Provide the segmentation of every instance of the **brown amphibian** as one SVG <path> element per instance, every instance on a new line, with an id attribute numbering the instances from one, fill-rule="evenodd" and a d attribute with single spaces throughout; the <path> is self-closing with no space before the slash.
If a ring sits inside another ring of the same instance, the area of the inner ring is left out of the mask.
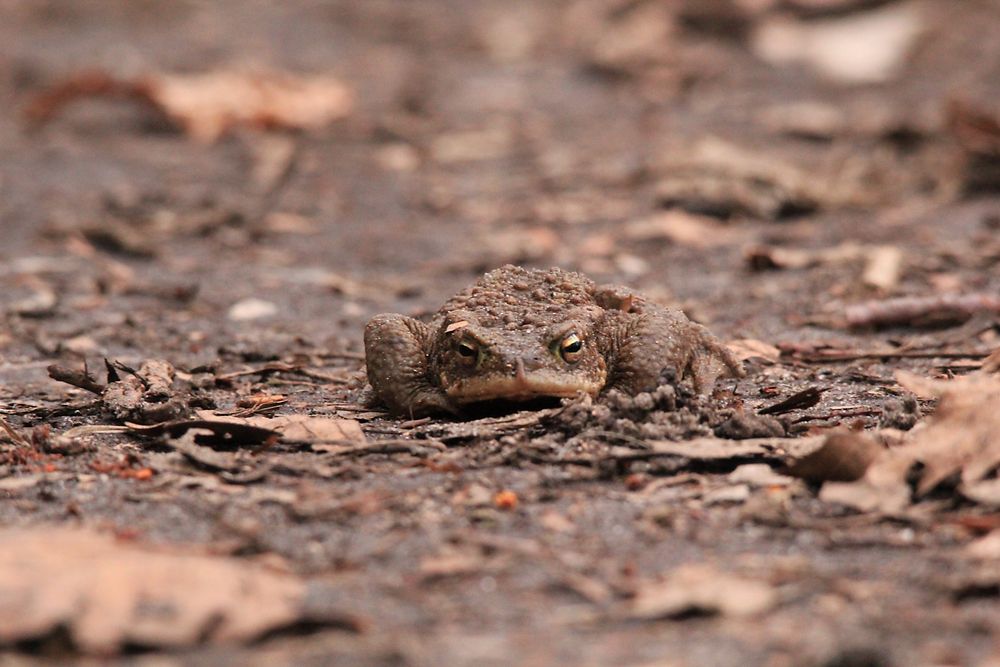
<path id="1" fill-rule="evenodd" d="M 656 388 L 665 370 L 672 370 L 676 378 L 690 381 L 698 392 L 709 391 L 721 372 L 739 376 L 743 370 L 721 342 L 702 326 L 689 320 L 681 311 L 658 305 L 623 287 L 597 285 L 582 274 L 559 269 L 536 270 L 507 265 L 484 275 L 479 281 L 450 299 L 427 323 L 399 314 L 378 314 L 367 323 L 364 336 L 368 379 L 377 397 L 394 413 L 415 416 L 443 413 L 460 414 L 468 405 L 496 401 L 523 401 L 547 397 L 572 397 L 582 392 L 594 396 L 613 388 L 632 395 Z"/>

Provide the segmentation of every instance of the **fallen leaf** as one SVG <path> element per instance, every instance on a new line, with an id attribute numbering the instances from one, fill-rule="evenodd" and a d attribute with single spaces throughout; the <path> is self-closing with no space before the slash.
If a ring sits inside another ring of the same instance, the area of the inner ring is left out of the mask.
<path id="1" fill-rule="evenodd" d="M 189 413 L 187 401 L 191 396 L 187 391 L 175 389 L 174 384 L 176 374 L 172 365 L 163 360 L 152 359 L 144 361 L 137 371 L 117 362 L 107 361 L 108 381 L 100 396 L 103 409 L 108 415 L 121 422 L 133 422 L 143 424 L 159 423 L 179 418 Z"/>
<path id="2" fill-rule="evenodd" d="M 200 466 L 213 471 L 235 472 L 240 466 L 235 454 L 227 452 L 220 452 L 205 446 L 197 444 L 196 439 L 197 435 L 211 434 L 211 431 L 194 428 L 187 430 L 184 434 L 176 438 L 169 438 L 165 440 L 166 444 Z"/>
<path id="3" fill-rule="evenodd" d="M 710 437 L 702 437 L 684 441 L 648 441 L 649 453 L 660 455 L 674 455 L 694 460 L 711 461 L 720 461 L 753 458 L 761 459 L 765 458 L 780 459 L 787 457 L 800 458 L 819 447 L 823 440 L 823 436 L 798 438 L 753 438 L 738 440 Z M 627 450 L 638 456 L 642 456 L 647 450 Z"/>
<path id="4" fill-rule="evenodd" d="M 924 428 L 912 433 L 905 444 L 883 452 L 870 466 L 862 479 L 849 484 L 825 485 L 819 497 L 827 501 L 847 504 L 863 511 L 877 510 L 889 513 L 901 511 L 915 498 L 919 499 L 952 480 L 957 480 L 959 493 L 974 501 L 982 500 L 984 504 L 993 504 L 997 498 L 995 476 L 1000 464 L 1000 381 L 993 375 L 975 374 L 948 381 L 923 380 L 919 383 L 902 373 L 911 388 L 919 384 L 919 389 L 939 398 L 938 407 Z M 918 464 L 922 465 L 912 495 L 908 482 L 912 470 Z"/>
<path id="5" fill-rule="evenodd" d="M 714 218 L 692 214 L 679 210 L 670 210 L 645 219 L 631 222 L 624 226 L 624 236 L 630 240 L 643 241 L 666 240 L 675 244 L 695 248 L 705 248 L 733 244 L 745 235 L 732 227 L 721 223 Z"/>
<path id="6" fill-rule="evenodd" d="M 820 209 L 870 204 L 883 194 L 872 188 L 871 179 L 852 166 L 829 159 L 818 163 L 806 163 L 800 158 L 737 144 L 710 135 L 691 144 L 684 143 L 665 150 L 651 168 L 660 177 L 656 184 L 656 196 L 662 206 L 717 218 L 747 217 L 764 220 L 780 219 L 804 214 Z"/>
<path id="7" fill-rule="evenodd" d="M 64 629 L 77 649 L 87 653 L 113 654 L 127 646 L 174 648 L 207 643 L 246 641 L 305 620 L 302 616 L 307 584 L 293 575 L 272 571 L 243 559 L 204 556 L 119 542 L 112 537 L 86 530 L 50 526 L 42 529 L 5 529 L 0 532 L 0 647 L 40 639 Z"/>
<path id="8" fill-rule="evenodd" d="M 119 79 L 100 71 L 79 73 L 37 95 L 25 112 L 34 122 L 46 122 L 70 103 L 84 97 L 121 97 L 137 100 L 154 108 L 196 140 L 211 143 L 236 126 L 261 128 L 316 129 L 349 115 L 354 105 L 354 96 L 351 90 L 339 80 L 324 75 L 303 75 L 274 71 L 220 71 L 195 74 L 151 74 L 131 79 Z"/>
<path id="9" fill-rule="evenodd" d="M 229 309 L 227 315 L 230 320 L 239 321 L 245 321 L 265 318 L 274 316 L 278 311 L 277 305 L 272 302 L 252 297 L 243 299 L 233 304 Z"/>
<path id="10" fill-rule="evenodd" d="M 982 361 L 981 371 L 984 373 L 1000 374 L 1000 347 Z"/>
<path id="11" fill-rule="evenodd" d="M 192 441 L 198 445 L 206 445 L 218 448 L 232 448 L 264 444 L 278 437 L 277 432 L 269 428 L 253 426 L 249 421 L 235 418 L 209 418 L 160 423 L 146 426 L 138 424 L 127 424 L 128 429 L 135 433 L 154 436 L 165 436 L 172 439 L 180 439 L 190 430 L 198 431 Z M 212 411 L 198 411 L 210 415 Z"/>
<path id="12" fill-rule="evenodd" d="M 204 420 L 244 425 L 279 433 L 285 441 L 305 441 L 319 444 L 326 443 L 336 445 L 355 443 L 362 444 L 366 441 L 365 436 L 358 421 L 350 419 L 303 415 L 283 415 L 272 417 L 260 416 L 240 417 L 217 415 L 212 410 L 200 410 L 195 413 Z"/>
<path id="13" fill-rule="evenodd" d="M 995 191 L 1000 180 L 1000 116 L 992 105 L 984 105 L 974 104 L 967 100 L 956 99 L 948 103 L 946 111 L 946 120 L 948 128 L 963 151 L 963 188 L 966 193 L 971 194 Z"/>
<path id="14" fill-rule="evenodd" d="M 785 65 L 801 61 L 832 80 L 851 84 L 884 82 L 898 74 L 916 39 L 924 29 L 923 18 L 918 7 L 912 3 L 893 3 L 867 12 L 856 12 L 828 19 L 802 21 L 781 15 L 762 21 L 751 36 L 751 47 L 760 58 L 774 65 Z"/>
<path id="15" fill-rule="evenodd" d="M 786 486 L 796 482 L 793 478 L 776 472 L 769 465 L 761 463 L 739 465 L 727 477 L 727 481 L 758 487 Z"/>
<path id="16" fill-rule="evenodd" d="M 737 504 L 744 503 L 750 496 L 750 487 L 746 484 L 735 484 L 710 491 L 703 496 L 702 501 L 705 506 L 709 506 L 721 504 Z"/>
<path id="17" fill-rule="evenodd" d="M 305 415 L 283 415 L 272 418 L 262 417 L 253 417 L 248 420 L 253 425 L 274 429 L 280 432 L 285 440 L 301 440 L 315 442 L 324 442 L 346 444 L 346 442 L 361 444 L 365 442 L 365 437 L 359 422 L 351 419 L 322 417 L 317 417 Z"/>
<path id="18" fill-rule="evenodd" d="M 991 479 L 968 484 L 962 484 L 959 489 L 963 496 L 985 507 L 1000 508 L 1000 479 Z"/>
<path id="19" fill-rule="evenodd" d="M 862 277 L 864 284 L 887 292 L 897 286 L 902 272 L 903 256 L 902 250 L 895 246 L 877 246 L 869 251 Z"/>
<path id="20" fill-rule="evenodd" d="M 484 571 L 487 565 L 486 559 L 480 553 L 449 550 L 443 553 L 423 558 L 420 562 L 419 570 L 423 582 L 453 576 L 465 575 Z"/>
<path id="21" fill-rule="evenodd" d="M 966 554 L 973 558 L 989 561 L 1000 562 L 1000 529 L 994 529 L 993 531 L 971 543 L 965 549 Z"/>
<path id="22" fill-rule="evenodd" d="M 882 446 L 867 434 L 847 431 L 841 431 L 825 436 L 822 446 L 815 451 L 793 462 L 788 468 L 788 474 L 816 483 L 831 481 L 855 481 L 862 478 L 870 465 L 875 461 L 884 450 Z"/>
<path id="23" fill-rule="evenodd" d="M 728 348 L 738 362 L 742 362 L 751 359 L 761 359 L 771 363 L 776 363 L 781 355 L 781 351 L 775 346 L 760 340 L 752 339 L 738 339 L 727 343 Z"/>
<path id="24" fill-rule="evenodd" d="M 625 614 L 629 619 L 652 620 L 664 618 L 678 618 L 695 614 L 715 614 L 740 617 L 760 614 L 774 607 L 778 601 L 777 593 L 769 583 L 745 578 L 720 571 L 707 565 L 687 565 L 674 570 L 663 581 L 644 583 Z"/>
<path id="25" fill-rule="evenodd" d="M 674 17 L 668 6 L 658 2 L 638 2 L 608 16 L 602 23 L 602 29 L 593 35 L 593 40 L 588 44 L 591 64 L 597 69 L 618 74 L 626 74 L 645 67 L 668 64 L 674 57 L 675 43 L 673 38 L 676 30 Z"/>
<path id="26" fill-rule="evenodd" d="M 784 414 L 791 411 L 807 409 L 813 407 L 819 403 L 826 388 L 810 387 L 790 396 L 776 403 L 761 408 L 757 410 L 757 414 L 762 415 L 773 415 Z"/>

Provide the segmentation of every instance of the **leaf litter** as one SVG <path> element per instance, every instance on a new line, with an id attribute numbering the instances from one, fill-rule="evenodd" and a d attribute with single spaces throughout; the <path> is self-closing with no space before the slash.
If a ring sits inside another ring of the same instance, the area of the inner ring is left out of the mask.
<path id="1" fill-rule="evenodd" d="M 1000 506 L 995 490 L 1000 457 L 1000 379 L 986 374 L 975 374 L 947 381 L 931 380 L 900 372 L 900 383 L 916 393 L 935 395 L 938 400 L 936 411 L 926 423 L 910 432 L 901 444 L 883 452 L 870 461 L 862 477 L 856 481 L 825 484 L 820 494 L 822 500 L 847 505 L 863 511 L 876 511 L 888 514 L 899 513 L 935 492 L 947 492 L 957 501 L 962 498 L 995 508 Z M 871 455 L 866 453 L 863 457 L 846 455 L 841 458 L 855 459 L 855 473 Z"/>
<path id="2" fill-rule="evenodd" d="M 234 128 L 242 126 L 261 129 L 280 128 L 303 130 L 317 129 L 348 115 L 354 106 L 353 92 L 340 80 L 325 75 L 298 75 L 281 71 L 222 70 L 193 74 L 154 73 L 133 78 L 118 78 L 107 72 L 96 70 L 76 74 L 38 94 L 24 112 L 33 123 L 47 123 L 68 105 L 86 97 L 116 97 L 135 100 L 151 107 L 198 141 L 212 143 Z"/>
<path id="3" fill-rule="evenodd" d="M 224 643 L 249 640 L 311 621 L 306 604 L 308 582 L 292 574 L 243 559 L 203 555 L 191 549 L 157 547 L 128 542 L 90 530 L 52 526 L 30 529 L 5 529 L 0 532 L 0 647 L 40 641 L 64 630 L 73 646 L 86 653 L 109 655 L 131 647 L 178 648 L 207 643 Z M 346 614 L 339 621 L 329 620 L 325 623 L 358 629 L 361 621 Z"/>

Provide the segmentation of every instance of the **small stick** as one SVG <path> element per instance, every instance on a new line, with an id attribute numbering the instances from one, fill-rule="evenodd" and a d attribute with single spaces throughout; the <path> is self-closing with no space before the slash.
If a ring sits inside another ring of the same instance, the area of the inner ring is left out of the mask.
<path id="1" fill-rule="evenodd" d="M 922 325 L 945 321 L 964 320 L 980 312 L 1000 313 L 1000 296 L 983 293 L 950 294 L 922 297 L 903 297 L 877 301 L 870 301 L 845 307 L 844 313 L 846 324 L 852 328 L 884 327 L 898 325 Z"/>
<path id="2" fill-rule="evenodd" d="M 802 362 L 811 363 L 841 362 L 872 359 L 900 359 L 904 358 L 923 359 L 943 358 L 948 359 L 983 359 L 989 356 L 990 352 L 950 352 L 907 350 L 897 351 L 860 351 L 856 352 L 844 351 L 832 351 L 828 353 L 823 353 L 795 355 L 795 359 Z"/>
<path id="3" fill-rule="evenodd" d="M 18 446 L 27 448 L 31 446 L 30 442 L 15 430 L 11 426 L 3 417 L 0 417 L 0 426 L 7 434 L 13 443 Z"/>
<path id="4" fill-rule="evenodd" d="M 759 409 L 757 413 L 761 415 L 782 414 L 799 409 L 805 409 L 810 408 L 819 403 L 822 394 L 827 388 L 809 387 L 777 403 Z"/>
<path id="5" fill-rule="evenodd" d="M 66 383 L 99 395 L 104 391 L 106 385 L 98 381 L 86 369 L 80 370 L 71 369 L 57 364 L 47 366 L 47 370 L 49 377 L 55 380 Z"/>

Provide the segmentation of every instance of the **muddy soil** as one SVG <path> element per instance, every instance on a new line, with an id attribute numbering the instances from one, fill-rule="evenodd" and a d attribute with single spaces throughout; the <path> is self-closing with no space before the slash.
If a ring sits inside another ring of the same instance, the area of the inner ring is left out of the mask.
<path id="1" fill-rule="evenodd" d="M 738 455 L 657 452 L 650 442 L 814 437 L 833 429 L 905 431 L 934 411 L 934 402 L 899 385 L 897 370 L 947 379 L 975 372 L 1000 342 L 1000 7 L 996 2 L 692 2 L 387 0 L 273 3 L 7 1 L 0 10 L 0 411 L 15 435 L 0 445 L 0 522 L 4 529 L 85 527 L 126 540 L 261 563 L 310 582 L 312 607 L 336 610 L 357 622 L 328 624 L 320 613 L 245 640 L 166 647 L 124 643 L 105 664 L 636 665 L 993 665 L 1000 659 L 1000 607 L 995 560 L 970 557 L 969 546 L 1000 525 L 995 506 L 940 492 L 904 514 L 866 513 L 819 499 L 818 484 L 787 477 L 785 453 L 753 447 Z M 721 380 L 708 399 L 677 391 L 606 406 L 576 403 L 472 421 L 394 419 L 365 400 L 361 333 L 367 318 L 384 311 L 426 317 L 456 290 L 504 263 L 579 270 L 602 282 L 626 283 L 706 324 L 745 358 L 746 378 Z M 72 102 L 39 125 L 23 115 L 39 94 L 85 69 L 129 77 L 244 68 L 331 74 L 352 88 L 356 105 L 345 118 L 308 132 L 239 127 L 212 143 L 199 142 L 134 100 L 104 95 Z M 238 460 L 201 460 L 146 434 L 77 430 L 73 447 L 51 439 L 74 428 L 134 422 L 137 412 L 115 412 L 96 392 L 150 360 L 170 362 L 183 413 L 308 415 L 357 421 L 365 439 L 310 447 L 288 441 L 221 452 Z M 66 633 L 56 629 L 0 647 L 0 665 L 95 663 Z M 764 597 L 735 592 L 707 596 L 715 574 L 765 587 Z M 48 377 L 50 364 L 81 370 L 86 362 L 96 393 Z M 862 41 L 845 48 L 826 32 L 846 26 Z M 663 586 L 685 598 L 677 604 L 645 601 Z M 887 301 L 913 296 L 898 317 L 886 315 Z M 15 456 L 17 436 L 35 448 Z"/>

